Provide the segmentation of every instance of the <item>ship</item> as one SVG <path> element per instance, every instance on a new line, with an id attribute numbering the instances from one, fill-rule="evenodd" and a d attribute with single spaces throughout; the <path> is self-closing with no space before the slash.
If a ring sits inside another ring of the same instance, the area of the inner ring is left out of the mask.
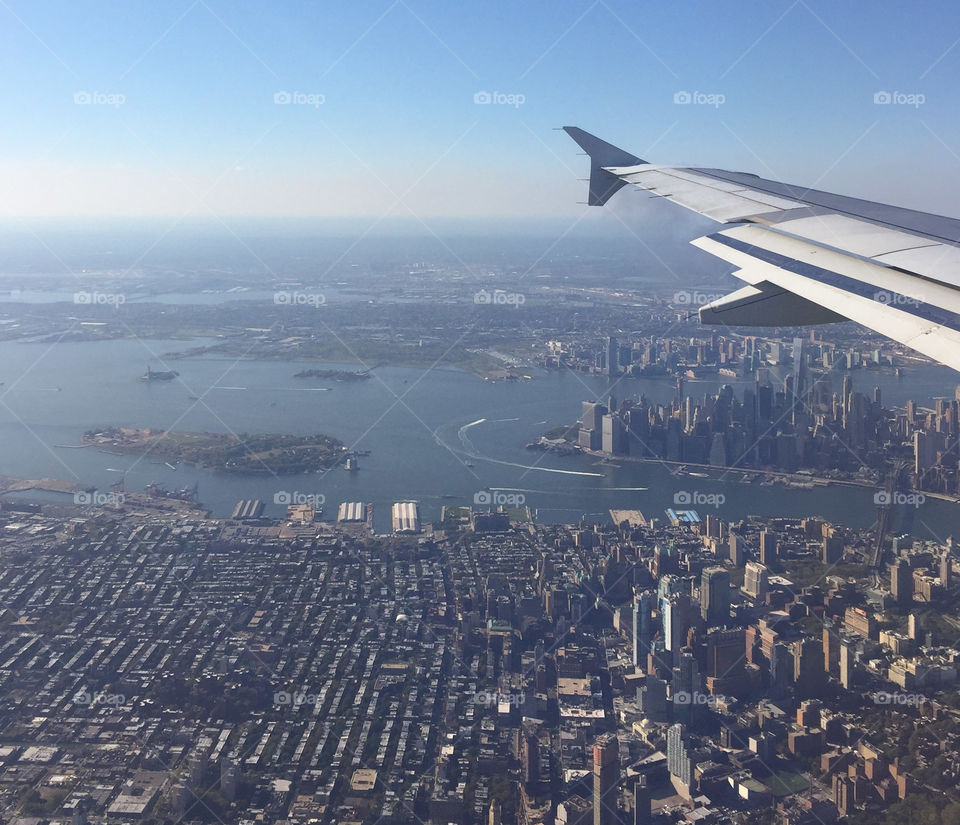
<path id="1" fill-rule="evenodd" d="M 148 364 L 146 373 L 141 376 L 140 380 L 145 382 L 158 381 L 169 381 L 179 376 L 178 372 L 172 370 L 164 371 L 153 371 Z"/>
<path id="2" fill-rule="evenodd" d="M 351 456 L 346 459 L 344 467 L 345 470 L 350 471 L 356 471 L 359 469 L 356 457 L 355 456 Z"/>

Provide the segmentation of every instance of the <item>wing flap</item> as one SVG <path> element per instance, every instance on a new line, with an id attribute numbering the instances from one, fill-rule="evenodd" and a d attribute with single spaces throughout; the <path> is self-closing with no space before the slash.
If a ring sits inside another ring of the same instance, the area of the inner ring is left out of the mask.
<path id="1" fill-rule="evenodd" d="M 743 226 L 694 240 L 694 245 L 750 272 L 753 278 L 762 277 L 766 281 L 870 328 L 960 371 L 960 294 L 940 284 L 920 281 L 913 276 L 772 232 L 759 226 Z M 918 281 L 925 290 L 918 289 Z"/>

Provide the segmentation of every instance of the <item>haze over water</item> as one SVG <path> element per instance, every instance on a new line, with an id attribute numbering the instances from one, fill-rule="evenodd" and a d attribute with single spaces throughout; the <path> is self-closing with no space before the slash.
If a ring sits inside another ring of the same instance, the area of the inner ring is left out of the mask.
<path id="1" fill-rule="evenodd" d="M 0 363 L 7 364 L 0 417 L 0 473 L 31 478 L 50 477 L 76 481 L 106 490 L 126 471 L 126 490 L 137 493 L 154 480 L 171 489 L 199 483 L 200 500 L 218 516 L 228 516 L 239 498 L 264 499 L 268 515 L 281 516 L 284 508 L 273 501 L 278 492 L 324 495 L 328 519 L 342 500 L 374 503 L 377 530 L 388 531 L 390 503 L 403 499 L 419 500 L 424 520 L 437 519 L 444 504 L 472 504 L 475 493 L 491 489 L 521 493 L 543 522 L 608 521 L 610 508 L 638 508 L 650 517 L 661 517 L 678 491 L 723 492 L 722 518 L 734 519 L 749 515 L 818 515 L 850 525 L 868 526 L 875 518 L 873 491 L 865 488 L 825 488 L 808 491 L 677 476 L 658 463 L 606 465 L 592 457 L 547 455 L 523 448 L 549 428 L 572 423 L 579 415 L 581 401 L 608 395 L 609 378 L 532 370 L 533 381 L 489 382 L 456 369 L 377 368 L 372 380 L 343 383 L 293 378 L 295 372 L 317 363 L 186 359 L 170 362 L 181 373 L 178 381 L 145 383 L 138 380 L 153 355 L 188 348 L 203 342 L 118 340 L 98 343 L 0 344 Z M 108 425 L 154 427 L 193 431 L 328 433 L 356 450 L 369 450 L 355 474 L 336 468 L 325 473 L 281 477 L 216 474 L 181 465 L 174 471 L 155 458 L 53 446 L 80 444 L 84 431 Z M 854 386 L 865 393 L 880 385 L 886 406 L 901 405 L 911 398 L 925 405 L 953 390 L 953 372 L 943 367 L 922 367 L 900 380 L 890 375 L 854 373 Z M 960 522 L 958 505 L 928 500 L 914 515 L 911 531 L 914 535 L 946 538 Z M 675 393 L 671 379 L 622 379 L 613 390 L 618 399 L 644 393 L 654 401 L 668 401 Z M 726 381 L 687 382 L 687 392 L 698 398 Z M 20 379 L 17 365 L 33 365 Z"/>

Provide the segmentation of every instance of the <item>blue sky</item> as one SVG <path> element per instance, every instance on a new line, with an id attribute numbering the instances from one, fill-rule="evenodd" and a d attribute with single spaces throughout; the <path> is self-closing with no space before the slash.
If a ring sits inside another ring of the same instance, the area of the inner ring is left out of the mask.
<path id="1" fill-rule="evenodd" d="M 948 2 L 925 3 L 921 11 L 900 2 L 847 3 L 781 0 L 735 4 L 701 0 L 668 3 L 578 0 L 464 3 L 435 0 L 361 0 L 345 3 L 179 0 L 161 3 L 5 1 L 0 5 L 0 97 L 5 115 L 0 133 L 0 216 L 294 215 L 404 217 L 574 217 L 581 213 L 586 162 L 557 126 L 577 124 L 650 160 L 732 168 L 942 213 L 960 215 L 960 91 L 960 9 Z M 683 91 L 722 96 L 723 104 L 676 104 L 673 96 Z M 522 96 L 522 103 L 475 104 L 479 91 Z M 906 102 L 876 105 L 874 94 L 898 91 Z M 274 103 L 283 91 L 303 102 Z M 85 92 L 92 103 L 74 103 Z"/>

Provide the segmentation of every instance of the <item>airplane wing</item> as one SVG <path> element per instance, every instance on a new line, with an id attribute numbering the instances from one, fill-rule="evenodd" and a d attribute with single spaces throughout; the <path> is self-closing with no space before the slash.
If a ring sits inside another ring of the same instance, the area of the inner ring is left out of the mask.
<path id="1" fill-rule="evenodd" d="M 759 326 L 791 326 L 852 320 L 881 333 L 955 369 L 960 371 L 960 220 L 767 180 L 751 174 L 714 169 L 661 166 L 648 163 L 578 128 L 563 127 L 591 158 L 588 205 L 603 205 L 622 187 L 630 183 L 728 226 L 691 243 L 737 267 L 734 275 L 746 283 L 745 287 L 698 309 L 701 322 L 711 324 Z"/>

